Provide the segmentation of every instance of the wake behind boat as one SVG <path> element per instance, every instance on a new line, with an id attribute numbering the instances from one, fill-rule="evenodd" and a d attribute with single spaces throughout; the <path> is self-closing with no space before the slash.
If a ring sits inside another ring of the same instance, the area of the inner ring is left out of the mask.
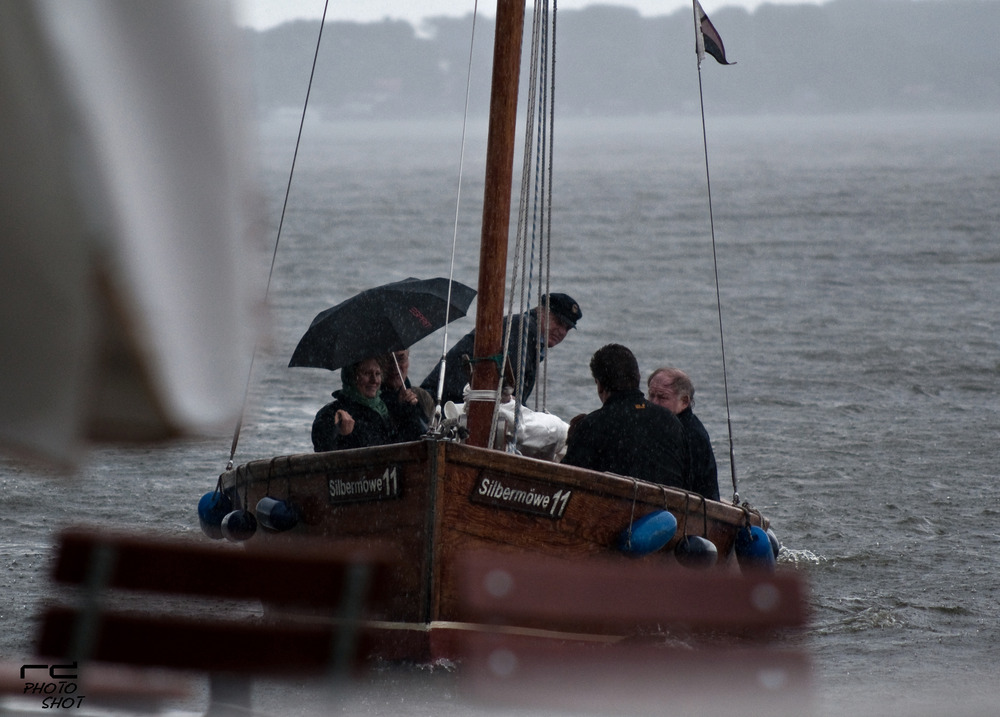
<path id="1" fill-rule="evenodd" d="M 222 473 L 216 490 L 203 496 L 199 509 L 203 527 L 211 537 L 289 542 L 309 537 L 332 541 L 361 541 L 389 545 L 399 561 L 392 577 L 394 596 L 379 623 L 379 638 L 375 653 L 386 658 L 423 660 L 453 656 L 453 632 L 466 629 L 459 604 L 459 559 L 471 551 L 490 550 L 528 561 L 551 557 L 577 561 L 617 558 L 671 566 L 677 564 L 733 569 L 737 563 L 773 566 L 777 548 L 767 534 L 768 520 L 749 506 L 710 500 L 681 489 L 504 452 L 494 421 L 494 400 L 469 401 L 467 440 L 439 429 L 418 441 L 320 453 L 282 456 L 249 462 Z M 501 356 L 515 127 L 524 9 L 522 0 L 498 1 L 477 308 L 475 356 Z M 473 361 L 472 394 L 496 394 L 501 381 L 497 361 Z M 652 627 L 636 624 L 635 633 Z"/>

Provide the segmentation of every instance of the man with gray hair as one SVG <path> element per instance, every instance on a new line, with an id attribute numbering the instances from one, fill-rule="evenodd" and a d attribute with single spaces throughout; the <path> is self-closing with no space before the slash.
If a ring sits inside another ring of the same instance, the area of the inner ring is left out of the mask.
<path id="1" fill-rule="evenodd" d="M 679 369 L 671 367 L 662 367 L 655 370 L 648 379 L 647 384 L 649 401 L 669 410 L 677 417 L 684 428 L 690 450 L 692 474 L 692 491 L 714 500 L 719 500 L 720 495 L 718 486 L 717 467 L 708 432 L 702 423 L 693 412 L 694 400 L 694 386 L 687 374 Z"/>

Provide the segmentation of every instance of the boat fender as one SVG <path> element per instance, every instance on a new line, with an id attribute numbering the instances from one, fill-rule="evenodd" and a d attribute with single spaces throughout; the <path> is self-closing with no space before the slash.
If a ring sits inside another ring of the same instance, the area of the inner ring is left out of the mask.
<path id="1" fill-rule="evenodd" d="M 298 524 L 299 518 L 298 511 L 286 502 L 272 497 L 264 497 L 256 505 L 256 517 L 259 523 L 263 528 L 278 532 L 290 530 Z"/>
<path id="2" fill-rule="evenodd" d="M 687 568 L 698 569 L 710 568 L 716 564 L 718 557 L 718 551 L 715 545 L 709 540 L 700 536 L 691 535 L 683 537 L 674 548 L 674 554 L 679 564 Z"/>
<path id="3" fill-rule="evenodd" d="M 202 530 L 208 537 L 214 540 L 223 539 L 222 522 L 226 515 L 232 511 L 232 502 L 228 495 L 220 491 L 212 491 L 201 496 L 198 507 L 199 522 Z"/>
<path id="4" fill-rule="evenodd" d="M 239 542 L 244 541 L 250 538 L 255 534 L 257 527 L 257 521 L 253 514 L 245 510 L 236 510 L 227 514 L 223 520 L 221 525 L 222 533 L 227 540 L 234 542 Z"/>
<path id="5" fill-rule="evenodd" d="M 782 546 L 779 540 L 773 530 L 769 527 L 766 531 L 766 533 L 770 541 L 772 549 L 775 559 L 777 559 L 779 555 Z"/>
<path id="6" fill-rule="evenodd" d="M 750 526 L 739 529 L 735 543 L 735 550 L 738 563 L 742 569 L 754 569 L 775 570 L 775 557 L 770 540 L 763 529 L 757 526 Z"/>
<path id="7" fill-rule="evenodd" d="M 622 552 L 633 555 L 645 555 L 656 551 L 664 547 L 673 537 L 677 528 L 677 521 L 673 514 L 666 510 L 657 510 L 640 518 L 624 529 L 619 536 L 618 547 Z"/>

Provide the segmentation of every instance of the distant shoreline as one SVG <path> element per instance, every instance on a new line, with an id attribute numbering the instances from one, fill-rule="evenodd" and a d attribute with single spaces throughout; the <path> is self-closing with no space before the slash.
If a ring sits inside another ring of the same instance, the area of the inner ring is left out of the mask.
<path id="1" fill-rule="evenodd" d="M 708 57 L 700 72 L 708 115 L 820 114 L 824 113 L 994 111 L 1000 109 L 1000 53 L 993 42 L 970 42 L 972 28 L 1000 27 L 1000 2 L 869 0 L 861 13 L 856 0 L 832 0 L 821 5 L 762 5 L 753 12 L 724 6 L 711 14 L 735 65 L 723 68 Z M 564 116 L 624 116 L 698 112 L 699 94 L 690 13 L 681 11 L 649 18 L 622 6 L 592 6 L 582 10 L 560 10 L 555 99 Z M 472 15 L 460 18 L 432 18 L 424 35 L 406 21 L 330 22 L 325 29 L 310 102 L 322 115 L 352 117 L 446 117 L 464 110 Z M 264 115 L 303 103 L 317 36 L 318 20 L 287 23 L 266 31 L 245 30 L 250 52 L 258 114 Z M 486 115 L 493 19 L 480 16 L 472 61 L 471 116 Z"/>

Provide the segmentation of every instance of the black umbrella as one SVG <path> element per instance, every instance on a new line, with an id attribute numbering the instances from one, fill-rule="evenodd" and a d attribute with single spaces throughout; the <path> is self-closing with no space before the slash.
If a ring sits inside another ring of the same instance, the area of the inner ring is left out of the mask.
<path id="1" fill-rule="evenodd" d="M 289 362 L 289 366 L 315 367 L 333 370 L 355 363 L 369 357 L 405 349 L 445 325 L 449 282 L 447 278 L 420 279 L 409 278 L 367 290 L 318 314 L 300 340 Z M 452 321 L 465 315 L 477 291 L 457 282 L 451 282 L 451 306 L 447 313 L 447 321 Z"/>

